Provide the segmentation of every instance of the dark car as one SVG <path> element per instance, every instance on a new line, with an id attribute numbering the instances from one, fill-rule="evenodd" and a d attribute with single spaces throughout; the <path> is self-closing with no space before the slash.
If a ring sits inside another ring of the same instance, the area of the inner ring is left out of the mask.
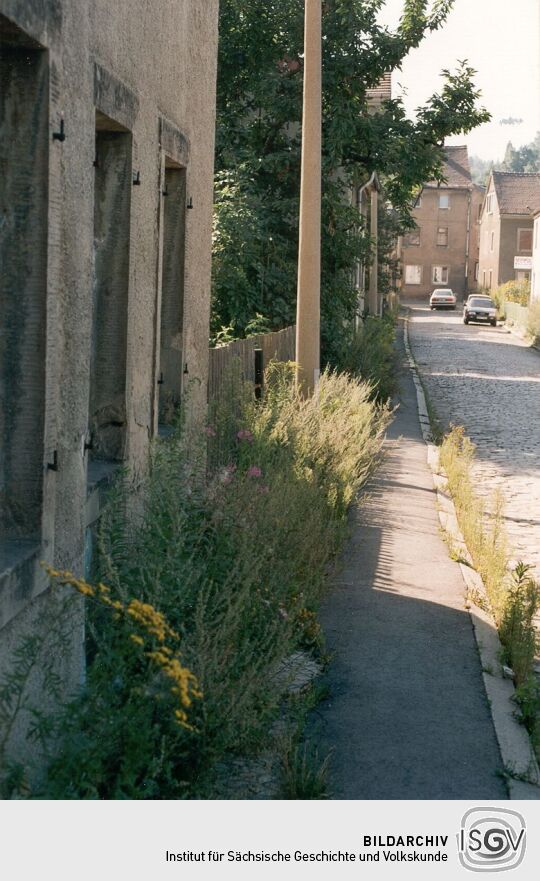
<path id="1" fill-rule="evenodd" d="M 464 306 L 463 313 L 463 323 L 468 324 L 471 322 L 488 322 L 493 326 L 497 326 L 497 311 L 495 303 L 490 297 L 486 296 L 473 295 L 469 297 Z"/>

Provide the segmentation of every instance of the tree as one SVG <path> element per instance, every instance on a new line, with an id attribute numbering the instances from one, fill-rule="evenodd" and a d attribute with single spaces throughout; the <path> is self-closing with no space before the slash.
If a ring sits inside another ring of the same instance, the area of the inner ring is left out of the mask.
<path id="1" fill-rule="evenodd" d="M 228 324 L 240 336 L 251 318 L 260 313 L 276 328 L 293 321 L 295 312 L 302 82 L 303 0 L 222 0 L 220 16 L 215 247 L 213 294 L 213 329 Z M 366 93 L 387 72 L 399 66 L 409 51 L 444 24 L 454 0 L 404 0 L 403 13 L 397 29 L 393 32 L 376 21 L 384 0 L 323 0 L 323 212 L 322 333 L 324 358 L 335 364 L 341 359 L 345 328 L 350 325 L 357 304 L 352 279 L 354 263 L 369 254 L 369 234 L 361 225 L 359 213 L 347 198 L 351 185 L 364 183 L 375 169 L 384 183 L 385 197 L 392 206 L 392 224 L 404 229 L 412 225 L 411 200 L 423 181 L 442 178 L 444 140 L 448 135 L 467 132 L 490 117 L 478 104 L 479 93 L 474 89 L 472 69 L 463 61 L 455 72 L 442 71 L 442 87 L 410 120 L 400 99 L 388 100 L 375 112 L 370 111 Z"/>

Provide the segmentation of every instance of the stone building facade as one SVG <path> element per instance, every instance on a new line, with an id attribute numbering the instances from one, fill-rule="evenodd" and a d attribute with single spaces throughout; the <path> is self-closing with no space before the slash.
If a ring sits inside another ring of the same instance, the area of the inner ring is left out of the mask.
<path id="1" fill-rule="evenodd" d="M 514 173 L 494 171 L 490 176 L 482 211 L 480 234 L 480 253 L 479 280 L 482 287 L 490 290 L 509 281 L 530 279 L 532 270 L 534 213 L 540 209 L 540 174 Z"/>
<path id="2" fill-rule="evenodd" d="M 477 288 L 479 241 L 479 221 L 484 189 L 472 183 L 469 165 L 467 147 L 446 147 L 445 183 L 430 182 L 424 186 L 413 213 L 417 226 L 404 237 L 400 244 L 400 251 L 402 270 L 401 293 L 404 298 L 428 298 L 436 287 L 450 287 L 460 300 Z"/>
<path id="3" fill-rule="evenodd" d="M 92 528 L 99 514 L 106 482 L 122 462 L 144 469 L 150 442 L 189 387 L 190 419 L 204 416 L 207 386 L 218 0 L 115 0 L 0 0 L 0 488 L 0 676 L 18 640 L 43 618 L 50 597 L 41 559 L 81 574 L 91 553 Z M 76 683 L 81 676 L 81 629 L 75 634 L 64 675 Z"/>

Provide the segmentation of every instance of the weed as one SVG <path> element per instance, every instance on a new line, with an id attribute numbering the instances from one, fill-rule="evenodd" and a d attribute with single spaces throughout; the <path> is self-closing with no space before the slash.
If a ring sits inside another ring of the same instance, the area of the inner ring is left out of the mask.
<path id="1" fill-rule="evenodd" d="M 231 376 L 228 398 L 211 410 L 207 425 L 197 433 L 179 424 L 169 439 L 155 443 L 147 476 L 123 474 L 114 489 L 100 528 L 98 556 L 92 585 L 64 573 L 52 573 L 53 581 L 68 584 L 86 596 L 88 672 L 84 690 L 50 720 L 54 758 L 39 794 L 50 798 L 190 798 L 211 796 L 212 769 L 227 756 L 258 751 L 280 711 L 282 694 L 274 672 L 287 657 L 303 646 L 316 653 L 322 652 L 322 638 L 316 615 L 329 563 L 346 534 L 347 509 L 376 464 L 390 411 L 375 402 L 373 386 L 344 375 L 324 373 L 316 396 L 304 400 L 294 388 L 293 368 L 274 365 L 268 370 L 265 399 L 255 404 L 236 376 Z M 288 757 L 289 791 L 322 792 L 325 763 L 313 772 L 310 754 L 295 750 Z M 9 784 L 24 789 L 24 773 Z"/>
<path id="2" fill-rule="evenodd" d="M 297 743 L 293 740 L 288 743 L 282 753 L 281 759 L 282 773 L 282 798 L 292 800 L 321 800 L 329 798 L 328 789 L 328 772 L 331 755 L 329 754 L 322 761 L 317 751 L 307 743 Z"/>
<path id="3" fill-rule="evenodd" d="M 540 604 L 540 589 L 531 574 L 532 567 L 519 562 L 507 581 L 508 585 L 505 605 L 499 631 L 505 651 L 504 661 L 514 670 L 516 686 L 524 685 L 530 676 L 538 645 L 538 640 L 533 619 Z"/>

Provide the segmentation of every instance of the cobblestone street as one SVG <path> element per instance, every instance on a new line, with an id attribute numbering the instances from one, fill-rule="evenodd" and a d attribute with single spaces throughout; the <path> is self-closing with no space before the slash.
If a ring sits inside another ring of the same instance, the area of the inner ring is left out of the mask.
<path id="1" fill-rule="evenodd" d="M 462 425 L 477 447 L 475 473 L 480 491 L 488 494 L 499 488 L 505 500 L 505 518 L 514 558 L 534 564 L 540 575 L 540 354 L 502 327 L 495 328 L 479 325 L 463 325 L 459 303 L 456 312 L 431 312 L 426 305 L 411 307 L 409 331 L 411 346 L 433 407 L 445 431 L 451 423 Z"/>

